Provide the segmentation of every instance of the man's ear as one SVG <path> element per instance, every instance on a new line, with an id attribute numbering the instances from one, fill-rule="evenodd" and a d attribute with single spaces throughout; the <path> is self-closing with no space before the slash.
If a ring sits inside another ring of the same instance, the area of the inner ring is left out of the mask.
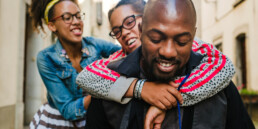
<path id="1" fill-rule="evenodd" d="M 53 22 L 49 22 L 48 25 L 49 30 L 53 32 L 56 32 L 57 31 L 55 26 Z"/>
<path id="2" fill-rule="evenodd" d="M 141 21 L 138 25 L 139 35 L 139 37 L 141 37 L 142 31 L 142 23 Z"/>
<path id="3" fill-rule="evenodd" d="M 195 27 L 194 36 L 196 34 L 197 28 L 198 27 Z"/>
<path id="4" fill-rule="evenodd" d="M 194 39 L 197 29 L 197 27 L 195 27 L 193 31 L 193 35 L 192 35 Z"/>

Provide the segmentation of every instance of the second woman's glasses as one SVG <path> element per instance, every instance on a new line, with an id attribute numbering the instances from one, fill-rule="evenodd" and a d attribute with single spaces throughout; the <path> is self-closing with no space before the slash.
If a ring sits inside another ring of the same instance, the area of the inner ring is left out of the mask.
<path id="1" fill-rule="evenodd" d="M 143 15 L 132 15 L 127 17 L 123 20 L 123 21 L 121 26 L 117 26 L 112 28 L 111 32 L 109 34 L 112 38 L 117 39 L 119 39 L 120 38 L 122 34 L 122 30 L 123 28 L 129 30 L 133 28 L 135 26 L 136 22 L 136 17 L 141 16 Z"/>

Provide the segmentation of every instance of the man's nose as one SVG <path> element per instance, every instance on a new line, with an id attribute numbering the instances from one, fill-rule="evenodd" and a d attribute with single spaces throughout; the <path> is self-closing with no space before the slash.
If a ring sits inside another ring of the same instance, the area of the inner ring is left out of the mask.
<path id="1" fill-rule="evenodd" d="M 159 50 L 159 54 L 164 57 L 168 59 L 173 58 L 175 58 L 177 55 L 177 50 L 175 42 L 172 40 L 168 40 L 163 43 L 162 44 Z"/>

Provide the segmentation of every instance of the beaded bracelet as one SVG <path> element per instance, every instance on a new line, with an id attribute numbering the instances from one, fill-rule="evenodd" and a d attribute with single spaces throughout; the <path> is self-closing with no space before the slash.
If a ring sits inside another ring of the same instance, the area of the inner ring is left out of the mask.
<path id="1" fill-rule="evenodd" d="M 133 97 L 137 98 L 136 97 L 136 91 L 135 91 L 137 84 L 139 81 L 138 79 L 135 83 L 133 90 Z"/>
<path id="2" fill-rule="evenodd" d="M 144 82 L 147 80 L 143 79 L 140 79 L 142 80 L 138 80 L 135 87 L 133 88 L 135 88 L 133 92 L 135 93 L 133 93 L 135 98 L 141 99 L 141 94 Z"/>
<path id="3" fill-rule="evenodd" d="M 134 98 L 138 98 L 138 88 L 141 81 L 142 80 L 138 80 L 135 85 L 133 93 L 135 94 L 133 94 Z"/>
<path id="4" fill-rule="evenodd" d="M 141 94 L 143 86 L 143 84 L 144 84 L 146 80 L 145 79 L 141 81 L 141 83 L 139 87 L 138 94 L 138 98 L 141 99 Z"/>

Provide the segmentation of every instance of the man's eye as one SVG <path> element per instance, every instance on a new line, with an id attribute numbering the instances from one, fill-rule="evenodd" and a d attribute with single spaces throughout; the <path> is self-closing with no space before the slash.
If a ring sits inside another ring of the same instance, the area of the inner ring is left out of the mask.
<path id="1" fill-rule="evenodd" d="M 156 43 L 160 43 L 165 37 L 162 35 L 156 32 L 152 31 L 151 30 L 148 34 L 147 32 L 147 36 L 151 42 Z"/>
<path id="2" fill-rule="evenodd" d="M 185 46 L 190 40 L 186 41 L 174 41 L 177 42 L 178 45 L 181 46 Z"/>
<path id="3" fill-rule="evenodd" d="M 150 38 L 151 42 L 156 43 L 158 43 L 162 40 L 158 39 L 154 39 Z"/>
<path id="4" fill-rule="evenodd" d="M 178 42 L 177 40 L 178 45 L 180 46 L 184 46 L 188 43 L 186 42 Z"/>
<path id="5" fill-rule="evenodd" d="M 191 37 L 188 36 L 190 35 L 182 35 L 184 36 L 177 37 L 175 40 L 175 42 L 177 42 L 179 46 L 183 46 L 187 44 L 187 43 L 191 41 Z"/>

